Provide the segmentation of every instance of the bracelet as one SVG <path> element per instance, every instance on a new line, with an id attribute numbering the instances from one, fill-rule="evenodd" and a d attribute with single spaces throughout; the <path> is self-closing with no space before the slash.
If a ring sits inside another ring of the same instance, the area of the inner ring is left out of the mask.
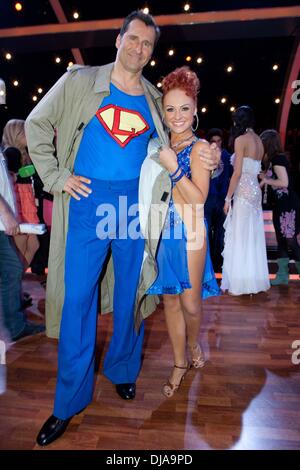
<path id="1" fill-rule="evenodd" d="M 185 177 L 185 173 L 183 169 L 181 167 L 181 171 L 179 175 L 175 178 L 171 178 L 172 183 L 173 187 L 184 175 Z"/>
<path id="2" fill-rule="evenodd" d="M 229 204 L 231 203 L 232 199 L 233 198 L 228 198 L 226 195 L 225 200 L 225 202 Z"/>
<path id="3" fill-rule="evenodd" d="M 177 168 L 172 174 L 169 173 L 170 178 L 172 179 L 178 172 L 181 168 L 179 164 Z"/>

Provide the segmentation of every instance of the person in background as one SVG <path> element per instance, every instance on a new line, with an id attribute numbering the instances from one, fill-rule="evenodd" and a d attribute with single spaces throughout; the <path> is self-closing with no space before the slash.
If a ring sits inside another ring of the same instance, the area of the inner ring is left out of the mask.
<path id="1" fill-rule="evenodd" d="M 12 238 L 19 233 L 19 223 L 17 219 L 13 191 L 6 164 L 6 160 L 0 151 L 0 276 L 1 298 L 4 326 L 7 330 L 12 341 L 16 341 L 28 336 L 36 334 L 45 330 L 44 325 L 32 323 L 27 320 L 22 307 L 22 287 L 23 265 L 19 257 Z"/>
<path id="2" fill-rule="evenodd" d="M 254 112 L 249 106 L 241 106 L 233 113 L 233 121 L 232 138 L 234 145 L 234 169 L 224 203 L 224 211 L 227 216 L 224 224 L 225 232 L 221 289 L 233 295 L 254 294 L 263 291 L 267 291 L 270 287 L 267 258 L 262 207 L 262 197 L 257 175 L 261 172 L 261 162 L 264 152 L 262 141 L 253 129 L 254 123 Z M 231 206 L 233 198 L 233 207 Z"/>
<path id="3" fill-rule="evenodd" d="M 33 181 L 31 176 L 27 177 L 20 176 L 20 169 L 32 163 L 27 152 L 27 145 L 25 133 L 25 120 L 13 119 L 8 121 L 3 130 L 2 143 L 3 152 L 7 162 L 7 167 L 13 178 L 14 187 L 17 209 L 19 223 L 28 223 L 37 224 L 40 222 L 37 214 L 37 207 L 35 201 L 35 197 L 33 189 Z M 33 234 L 23 234 L 19 233 L 14 236 L 15 244 L 21 255 L 24 266 L 24 271 L 28 268 L 39 246 L 37 235 Z"/>
<path id="4" fill-rule="evenodd" d="M 273 221 L 278 247 L 278 268 L 275 279 L 271 281 L 271 285 L 287 285 L 289 280 L 289 263 L 290 259 L 289 250 L 292 257 L 295 261 L 296 270 L 300 275 L 300 199 L 292 187 L 290 175 L 289 164 L 283 150 L 279 133 L 275 129 L 265 130 L 260 136 L 264 147 L 264 156 L 263 161 L 266 172 L 262 174 L 261 185 L 266 192 L 268 186 L 272 188 L 273 195 L 272 204 Z"/>
<path id="5" fill-rule="evenodd" d="M 224 246 L 224 229 L 223 225 L 225 220 L 225 215 L 223 209 L 225 196 L 226 196 L 233 170 L 233 168 L 230 162 L 230 155 L 228 151 L 222 147 L 223 141 L 223 133 L 221 129 L 213 128 L 208 131 L 206 138 L 209 143 L 215 143 L 221 151 L 221 158 L 219 166 L 210 182 L 209 191 L 204 207 L 204 213 L 208 228 L 210 247 L 210 252 L 215 272 L 221 272 L 223 260 L 222 253 Z"/>

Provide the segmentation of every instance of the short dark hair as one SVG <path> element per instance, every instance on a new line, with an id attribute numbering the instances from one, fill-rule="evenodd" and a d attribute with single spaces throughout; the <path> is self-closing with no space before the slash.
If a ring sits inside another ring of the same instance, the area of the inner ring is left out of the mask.
<path id="1" fill-rule="evenodd" d="M 221 129 L 217 128 L 212 128 L 208 130 L 206 138 L 209 143 L 213 136 L 217 136 L 221 138 L 223 141 L 223 131 Z"/>
<path id="2" fill-rule="evenodd" d="M 128 29 L 129 25 L 132 21 L 136 19 L 142 21 L 146 26 L 153 27 L 155 31 L 155 45 L 156 45 L 160 36 L 160 29 L 156 23 L 152 15 L 148 14 L 146 14 L 141 10 L 136 10 L 132 12 L 124 19 L 123 24 L 120 30 L 120 36 L 123 36 Z"/>

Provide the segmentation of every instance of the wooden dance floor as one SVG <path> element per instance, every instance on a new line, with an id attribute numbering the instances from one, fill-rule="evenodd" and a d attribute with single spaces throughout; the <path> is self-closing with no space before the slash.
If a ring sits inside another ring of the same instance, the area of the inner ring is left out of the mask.
<path id="1" fill-rule="evenodd" d="M 292 364 L 292 343 L 298 339 L 300 349 L 300 281 L 291 281 L 288 287 L 274 287 L 267 293 L 250 296 L 233 297 L 227 295 L 207 300 L 204 304 L 204 314 L 201 341 L 206 353 L 207 363 L 203 369 L 191 371 L 178 392 L 170 399 L 164 397 L 161 392 L 162 384 L 167 378 L 172 366 L 172 355 L 164 321 L 162 304 L 146 322 L 146 333 L 143 366 L 137 384 L 137 395 L 135 400 L 127 402 L 117 396 L 113 385 L 98 372 L 95 377 L 94 399 L 90 406 L 72 420 L 65 434 L 46 449 L 166 450 L 217 449 L 300 449 L 300 365 Z M 57 356 L 57 342 L 40 335 L 26 338 L 12 345 L 7 355 L 7 392 L 0 396 L 0 449 L 40 449 L 35 443 L 36 435 L 45 419 L 51 414 L 55 384 Z M 25 290 L 34 296 L 34 306 L 28 310 L 30 319 L 43 321 L 45 292 L 36 276 L 26 273 Z M 97 357 L 101 367 L 111 329 L 111 315 L 99 317 Z"/>

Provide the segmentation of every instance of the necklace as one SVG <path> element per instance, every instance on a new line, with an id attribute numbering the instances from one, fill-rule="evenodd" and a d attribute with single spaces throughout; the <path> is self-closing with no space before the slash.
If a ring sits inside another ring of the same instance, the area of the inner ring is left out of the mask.
<path id="1" fill-rule="evenodd" d="M 122 89 L 127 91 L 136 90 L 141 90 L 143 89 L 141 84 L 140 84 L 137 86 L 133 86 L 129 88 L 123 85 L 117 80 L 115 78 L 111 78 L 111 81 L 117 83 Z"/>
<path id="2" fill-rule="evenodd" d="M 182 144 L 188 141 L 192 138 L 196 136 L 192 133 L 190 136 L 172 145 L 171 143 L 171 147 L 174 151 L 176 149 Z"/>

